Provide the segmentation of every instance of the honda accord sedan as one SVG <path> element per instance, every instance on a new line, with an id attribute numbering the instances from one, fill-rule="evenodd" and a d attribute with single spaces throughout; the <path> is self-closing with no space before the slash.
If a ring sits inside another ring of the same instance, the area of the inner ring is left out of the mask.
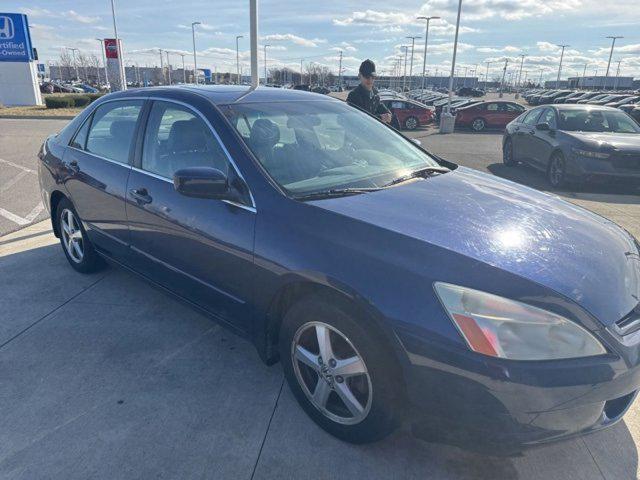
<path id="1" fill-rule="evenodd" d="M 640 384 L 640 246 L 632 236 L 609 221 L 552 196 L 442 160 L 408 140 L 382 122 L 336 99 L 303 91 L 264 88 L 186 86 L 135 90 L 107 95 L 94 103 L 42 146 L 38 171 L 42 195 L 68 263 L 79 272 L 94 272 L 106 260 L 129 269 L 252 341 L 266 364 L 281 362 L 288 383 L 299 404 L 320 427 L 349 442 L 370 442 L 384 437 L 405 421 L 419 434 L 431 428 L 445 440 L 465 446 L 518 449 L 601 429 L 619 421 L 633 401 Z"/>
<path id="2" fill-rule="evenodd" d="M 608 180 L 622 180 L 640 183 L 640 125 L 626 113 L 611 107 L 574 104 L 576 105 L 557 105 L 535 108 L 517 118 L 507 126 L 503 139 L 503 162 L 510 167 L 524 162 L 544 172 L 551 186 L 561 188 L 570 183 L 579 183 L 593 179 Z"/>

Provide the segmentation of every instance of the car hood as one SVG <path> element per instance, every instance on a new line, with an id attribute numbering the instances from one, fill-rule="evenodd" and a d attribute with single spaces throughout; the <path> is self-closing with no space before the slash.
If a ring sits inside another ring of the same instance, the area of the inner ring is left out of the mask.
<path id="1" fill-rule="evenodd" d="M 640 300 L 640 258 L 637 244 L 629 234 L 608 220 L 553 196 L 490 175 L 459 167 L 453 172 L 370 193 L 312 202 L 315 206 L 449 250 L 502 269 L 554 290 L 579 304 L 604 324 L 609 325 L 631 312 Z M 484 288 L 491 290 L 490 281 Z"/>
<path id="2" fill-rule="evenodd" d="M 605 132 L 569 132 L 565 131 L 566 134 L 594 148 L 601 148 L 606 150 L 613 149 L 623 152 L 640 152 L 640 134 L 609 133 Z"/>

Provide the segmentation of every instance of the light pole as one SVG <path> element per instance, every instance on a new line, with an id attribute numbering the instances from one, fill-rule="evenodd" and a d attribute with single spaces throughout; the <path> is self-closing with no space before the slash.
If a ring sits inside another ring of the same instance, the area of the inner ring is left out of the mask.
<path id="1" fill-rule="evenodd" d="M 518 74 L 518 90 L 516 93 L 516 98 L 520 98 L 520 94 L 522 75 L 522 67 L 524 64 L 524 57 L 527 57 L 524 53 L 520 55 L 520 71 Z"/>
<path id="2" fill-rule="evenodd" d="M 485 85 L 485 91 L 486 89 L 488 84 L 489 66 L 491 64 L 495 62 L 493 61 L 487 61 L 483 62 L 486 64 Z"/>
<path id="3" fill-rule="evenodd" d="M 452 60 L 451 73 L 449 81 L 449 87 L 447 107 L 447 115 L 451 115 L 451 103 L 453 92 L 453 85 L 455 70 L 455 66 L 457 51 L 460 21 L 462 4 L 462 0 L 459 0 L 457 16 L 455 35 L 454 40 L 454 44 L 453 55 Z M 453 124 L 451 129 L 453 131 Z M 442 131 L 442 125 L 441 128 Z"/>
<path id="4" fill-rule="evenodd" d="M 68 50 L 72 51 L 73 60 L 75 72 L 76 80 L 80 80 L 79 76 L 78 69 L 75 52 L 79 50 L 76 48 L 68 47 L 64 47 Z"/>
<path id="5" fill-rule="evenodd" d="M 124 69 L 123 56 L 122 50 L 120 42 L 117 31 L 117 24 L 116 17 L 114 0 L 111 0 L 112 17 L 113 21 L 114 35 L 118 56 L 118 62 L 119 76 L 122 90 L 126 90 L 127 87 L 126 82 L 126 78 Z"/>
<path id="6" fill-rule="evenodd" d="M 499 97 L 502 98 L 503 96 L 504 83 L 505 81 L 506 73 L 508 66 L 509 59 L 507 58 L 505 58 L 505 64 L 503 70 L 502 78 L 501 80 Z"/>
<path id="7" fill-rule="evenodd" d="M 164 61 L 163 53 L 163 49 L 158 49 L 159 51 L 160 58 L 160 62 L 161 76 L 163 84 L 165 83 Z"/>
<path id="8" fill-rule="evenodd" d="M 265 44 L 264 47 L 264 72 L 265 78 L 264 83 L 265 85 L 268 83 L 267 64 L 267 47 L 268 47 L 272 46 L 269 44 Z"/>
<path id="9" fill-rule="evenodd" d="M 240 85 L 241 81 L 240 80 L 240 75 L 239 54 L 239 39 L 244 38 L 243 35 L 237 35 L 236 38 L 236 57 L 237 77 L 237 85 Z"/>
<path id="10" fill-rule="evenodd" d="M 416 39 L 420 39 L 422 37 L 416 36 L 407 36 L 406 38 L 412 40 L 411 51 L 410 69 L 409 78 L 409 90 L 413 89 L 412 88 L 413 82 L 412 72 L 413 64 L 414 53 L 415 41 Z"/>
<path id="11" fill-rule="evenodd" d="M 407 66 L 408 46 L 401 46 L 403 47 L 400 47 L 405 49 L 404 63 L 403 84 L 402 91 L 404 93 L 406 89 L 406 80 Z"/>
<path id="12" fill-rule="evenodd" d="M 622 59 L 619 59 L 617 63 L 616 77 L 615 78 L 614 91 L 616 91 L 618 87 L 619 78 L 620 70 L 620 64 L 621 66 Z"/>
<path id="13" fill-rule="evenodd" d="M 425 83 L 426 63 L 428 42 L 429 28 L 430 22 L 431 20 L 440 19 L 440 17 L 436 16 L 426 17 L 428 16 L 420 16 L 416 18 L 419 20 L 426 20 L 425 38 L 425 42 L 423 56 L 422 82 L 421 86 L 421 90 L 425 90 Z"/>
<path id="14" fill-rule="evenodd" d="M 167 50 L 165 50 L 167 64 L 168 84 L 170 85 L 172 84 L 171 75 L 171 67 L 169 55 L 169 51 Z"/>
<path id="15" fill-rule="evenodd" d="M 556 45 L 561 48 L 561 55 L 559 65 L 557 80 L 556 85 L 556 89 L 559 89 L 561 75 L 562 67 L 563 56 L 564 54 L 565 48 L 571 46 L 569 45 Z"/>
<path id="16" fill-rule="evenodd" d="M 195 32 L 195 26 L 201 24 L 201 22 L 192 22 L 191 26 L 192 30 L 193 53 L 194 61 L 194 83 L 198 85 L 197 64 L 197 55 L 196 51 Z"/>
<path id="17" fill-rule="evenodd" d="M 96 38 L 97 41 L 99 41 L 102 54 L 105 78 L 105 82 L 108 86 L 109 82 L 108 77 L 108 73 L 106 61 L 106 56 L 105 52 L 104 43 L 102 39 Z"/>
<path id="18" fill-rule="evenodd" d="M 182 59 L 183 75 L 183 83 L 186 84 L 187 82 L 186 76 L 185 59 L 185 55 L 186 54 L 182 53 L 178 55 L 180 55 Z"/>
<path id="19" fill-rule="evenodd" d="M 250 0 L 250 45 L 251 67 L 251 82 L 252 88 L 256 88 L 259 82 L 258 67 L 258 14 L 258 9 L 257 0 Z"/>
<path id="20" fill-rule="evenodd" d="M 606 38 L 612 39 L 612 41 L 608 63 L 605 76 L 605 89 L 606 87 L 607 79 L 609 75 L 609 72 L 612 56 L 614 49 L 617 38 L 618 39 L 625 38 L 622 36 L 607 36 Z"/>

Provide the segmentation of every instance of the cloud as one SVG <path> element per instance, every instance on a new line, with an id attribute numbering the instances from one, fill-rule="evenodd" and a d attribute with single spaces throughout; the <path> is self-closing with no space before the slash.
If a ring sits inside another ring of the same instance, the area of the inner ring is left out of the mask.
<path id="1" fill-rule="evenodd" d="M 308 39 L 292 34 L 289 33 L 285 34 L 272 34 L 261 37 L 264 41 L 285 41 L 293 43 L 300 46 L 317 48 L 319 43 L 326 43 L 326 40 L 317 38 L 313 39 Z"/>
<path id="2" fill-rule="evenodd" d="M 517 47 L 508 45 L 504 47 L 477 47 L 476 50 L 481 53 L 498 53 L 502 52 L 507 53 L 512 53 L 521 52 L 522 48 Z"/>
<path id="3" fill-rule="evenodd" d="M 69 10 L 69 11 L 62 15 L 66 16 L 75 21 L 86 24 L 91 24 L 96 22 L 100 20 L 100 17 L 94 16 L 88 16 L 82 15 L 73 10 Z"/>

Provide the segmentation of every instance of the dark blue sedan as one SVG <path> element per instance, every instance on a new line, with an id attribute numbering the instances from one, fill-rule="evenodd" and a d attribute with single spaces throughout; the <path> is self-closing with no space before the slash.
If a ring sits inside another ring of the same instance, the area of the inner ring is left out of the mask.
<path id="1" fill-rule="evenodd" d="M 131 270 L 253 341 L 265 363 L 281 362 L 290 387 L 304 410 L 324 429 L 349 442 L 368 442 L 384 437 L 405 420 L 419 433 L 460 445 L 516 449 L 600 429 L 618 421 L 632 403 L 640 382 L 640 257 L 638 241 L 611 222 L 544 193 L 450 163 L 433 156 L 376 119 L 335 99 L 306 92 L 238 87 L 181 87 L 137 90 L 109 95 L 92 104 L 60 133 L 47 139 L 40 152 L 39 175 L 43 199 L 51 213 L 53 229 L 71 266 L 81 272 L 95 271 L 107 260 Z"/>

